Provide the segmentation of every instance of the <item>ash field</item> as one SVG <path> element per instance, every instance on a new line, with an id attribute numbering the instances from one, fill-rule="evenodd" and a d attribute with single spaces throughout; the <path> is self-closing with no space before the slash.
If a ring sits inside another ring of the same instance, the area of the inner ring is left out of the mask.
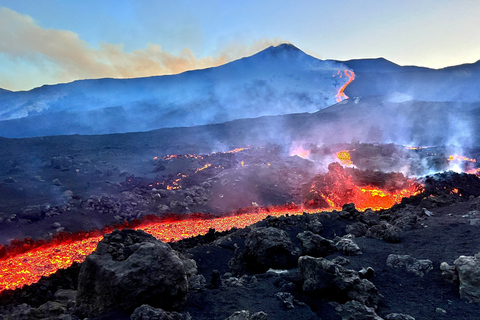
<path id="1" fill-rule="evenodd" d="M 480 214 L 480 131 L 479 63 L 436 70 L 414 67 L 401 67 L 383 59 L 324 61 L 309 56 L 287 43 L 216 68 L 191 71 L 179 75 L 125 80 L 104 79 L 41 87 L 27 92 L 0 91 L 2 105 L 0 127 L 0 319 L 453 319 L 475 319 L 480 310 L 479 250 Z"/>

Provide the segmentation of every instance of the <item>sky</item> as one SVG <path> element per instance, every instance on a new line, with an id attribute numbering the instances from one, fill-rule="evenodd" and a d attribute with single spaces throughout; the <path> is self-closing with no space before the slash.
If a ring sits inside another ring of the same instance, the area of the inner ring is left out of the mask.
<path id="1" fill-rule="evenodd" d="M 27 90 L 47 84 L 65 83 L 80 79 L 105 78 L 127 78 L 180 73 L 187 70 L 217 66 L 255 53 L 271 45 L 288 42 L 309 54 L 320 59 L 342 60 L 383 57 L 400 65 L 413 65 L 437 68 L 480 61 L 480 1 L 476 0 L 234 0 L 43 0 L 0 0 L 0 88 L 14 91 Z"/>

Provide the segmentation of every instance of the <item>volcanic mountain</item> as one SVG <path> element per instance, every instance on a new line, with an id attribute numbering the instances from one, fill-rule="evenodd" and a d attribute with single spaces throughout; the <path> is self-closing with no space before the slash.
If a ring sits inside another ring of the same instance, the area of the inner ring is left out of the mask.
<path id="1" fill-rule="evenodd" d="M 9 137 L 25 137 L 70 134 L 102 134 L 144 131 L 168 127 L 181 127 L 225 122 L 236 119 L 304 112 L 314 112 L 335 103 L 337 92 L 347 80 L 345 76 L 337 75 L 340 70 L 342 74 L 347 67 L 339 62 L 320 60 L 306 54 L 291 44 L 284 44 L 276 47 L 270 47 L 256 54 L 218 67 L 185 72 L 181 74 L 130 79 L 109 79 L 83 80 L 65 84 L 47 85 L 24 92 L 0 91 L 0 136 Z"/>

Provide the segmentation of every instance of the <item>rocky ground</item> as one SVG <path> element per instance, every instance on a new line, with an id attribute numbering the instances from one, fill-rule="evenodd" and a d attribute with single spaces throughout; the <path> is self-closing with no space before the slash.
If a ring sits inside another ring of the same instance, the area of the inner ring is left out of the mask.
<path id="1" fill-rule="evenodd" d="M 270 217 L 248 228 L 221 233 L 216 232 L 166 245 L 141 232 L 124 230 L 105 237 L 95 252 L 82 265 L 75 265 L 35 284 L 15 291 L 6 291 L 0 296 L 1 316 L 5 319 L 83 319 L 87 317 L 101 319 L 374 319 L 475 319 L 480 311 L 480 265 L 478 256 L 480 245 L 480 179 L 473 175 L 447 173 L 427 178 L 425 192 L 387 210 L 358 212 L 353 205 L 345 205 L 341 211 L 275 218 Z"/>

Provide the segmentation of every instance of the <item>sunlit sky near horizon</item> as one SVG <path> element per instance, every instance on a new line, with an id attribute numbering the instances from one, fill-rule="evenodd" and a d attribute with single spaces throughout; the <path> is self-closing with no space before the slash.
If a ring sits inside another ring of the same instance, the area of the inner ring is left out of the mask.
<path id="1" fill-rule="evenodd" d="M 288 1 L 284 0 L 244 1 L 224 0 L 187 1 L 183 0 L 168 1 L 158 0 L 87 0 L 77 1 L 55 0 L 0 0 L 0 88 L 11 90 L 26 90 L 46 84 L 69 82 L 79 79 L 111 77 L 125 78 L 179 73 L 187 70 L 215 66 L 253 54 L 269 46 L 284 42 L 290 42 L 307 53 L 321 59 L 343 60 L 382 57 L 401 65 L 413 65 L 437 68 L 475 62 L 480 59 L 480 0 L 347 0 L 343 1 L 323 0 Z"/>

